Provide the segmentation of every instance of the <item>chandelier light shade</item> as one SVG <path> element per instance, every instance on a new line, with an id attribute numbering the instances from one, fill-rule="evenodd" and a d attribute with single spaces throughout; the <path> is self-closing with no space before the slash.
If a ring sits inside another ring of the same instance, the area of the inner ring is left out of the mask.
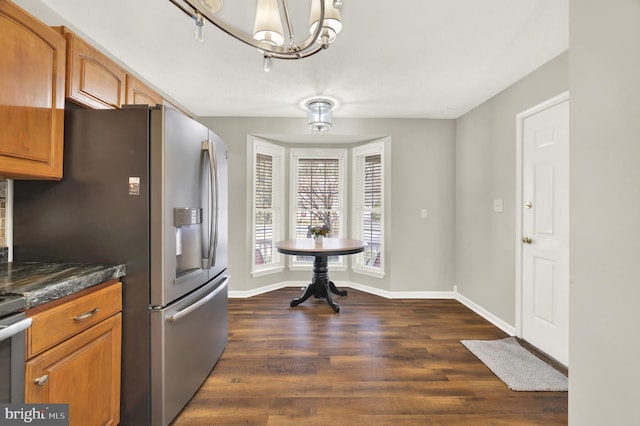
<path id="1" fill-rule="evenodd" d="M 257 0 L 256 10 L 253 33 L 242 31 L 219 17 L 216 13 L 223 7 L 222 0 L 168 0 L 196 21 L 196 39 L 201 42 L 204 38 L 204 28 L 205 20 L 233 37 L 261 51 L 265 59 L 265 70 L 270 67 L 271 59 L 301 59 L 311 56 L 328 47 L 330 43 L 334 41 L 342 28 L 342 22 L 340 12 L 342 5 L 342 0 L 311 0 L 311 7 L 309 21 L 309 36 L 303 40 L 296 41 L 286 0 Z"/>
<path id="2" fill-rule="evenodd" d="M 320 36 L 316 41 L 325 47 L 336 39 L 337 34 L 341 31 L 342 27 L 341 15 L 338 9 L 334 7 L 334 0 L 322 0 L 320 1 L 312 1 L 309 29 L 310 34 L 315 34 L 321 18 L 320 10 L 322 2 L 324 2 L 324 18 Z"/>
<path id="3" fill-rule="evenodd" d="M 256 10 L 253 39 L 273 45 L 280 46 L 284 43 L 284 33 L 281 19 L 278 7 L 277 0 L 258 0 Z"/>
<path id="4" fill-rule="evenodd" d="M 331 101 L 324 99 L 314 99 L 307 102 L 306 104 L 308 111 L 308 125 L 309 129 L 317 131 L 324 131 L 329 130 L 332 126 L 332 110 L 333 104 Z"/>

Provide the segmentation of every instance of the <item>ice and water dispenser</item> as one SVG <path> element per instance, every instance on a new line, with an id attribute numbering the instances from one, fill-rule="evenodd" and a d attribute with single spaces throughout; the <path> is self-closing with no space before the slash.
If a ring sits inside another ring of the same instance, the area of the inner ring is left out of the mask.
<path id="1" fill-rule="evenodd" d="M 174 222 L 176 242 L 176 278 L 181 277 L 195 270 L 202 268 L 203 262 L 202 247 L 202 208 L 194 207 L 187 208 L 174 208 Z"/>

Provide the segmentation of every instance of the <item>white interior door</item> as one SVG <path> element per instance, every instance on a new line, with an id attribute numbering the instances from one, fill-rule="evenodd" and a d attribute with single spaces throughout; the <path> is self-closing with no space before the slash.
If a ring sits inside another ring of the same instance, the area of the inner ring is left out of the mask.
<path id="1" fill-rule="evenodd" d="M 521 337 L 568 367 L 569 293 L 569 100 L 566 96 L 520 116 L 522 149 L 521 228 L 521 311 Z"/>

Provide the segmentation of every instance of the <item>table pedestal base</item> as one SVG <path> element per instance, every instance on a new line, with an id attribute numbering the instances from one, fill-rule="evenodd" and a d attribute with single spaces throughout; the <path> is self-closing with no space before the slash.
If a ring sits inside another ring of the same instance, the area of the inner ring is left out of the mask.
<path id="1" fill-rule="evenodd" d="M 289 306 L 294 307 L 302 303 L 313 295 L 316 299 L 325 299 L 330 307 L 336 312 L 339 312 L 340 308 L 338 304 L 334 302 L 331 293 L 342 296 L 346 296 L 348 291 L 337 289 L 335 285 L 328 277 L 328 265 L 327 256 L 315 256 L 313 267 L 312 281 L 305 289 L 302 295 L 298 298 L 292 299 Z"/>

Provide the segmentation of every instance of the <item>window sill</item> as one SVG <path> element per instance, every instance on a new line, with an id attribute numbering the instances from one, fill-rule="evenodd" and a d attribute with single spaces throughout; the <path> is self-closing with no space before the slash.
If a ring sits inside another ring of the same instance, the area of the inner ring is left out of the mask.
<path id="1" fill-rule="evenodd" d="M 257 270 L 252 270 L 251 274 L 254 278 L 273 274 L 281 272 L 285 269 L 283 265 L 273 265 L 273 266 L 261 268 Z"/>
<path id="2" fill-rule="evenodd" d="M 354 267 L 353 266 L 352 271 L 359 274 L 379 278 L 384 278 L 385 276 L 385 272 L 380 270 L 371 268 Z"/>

